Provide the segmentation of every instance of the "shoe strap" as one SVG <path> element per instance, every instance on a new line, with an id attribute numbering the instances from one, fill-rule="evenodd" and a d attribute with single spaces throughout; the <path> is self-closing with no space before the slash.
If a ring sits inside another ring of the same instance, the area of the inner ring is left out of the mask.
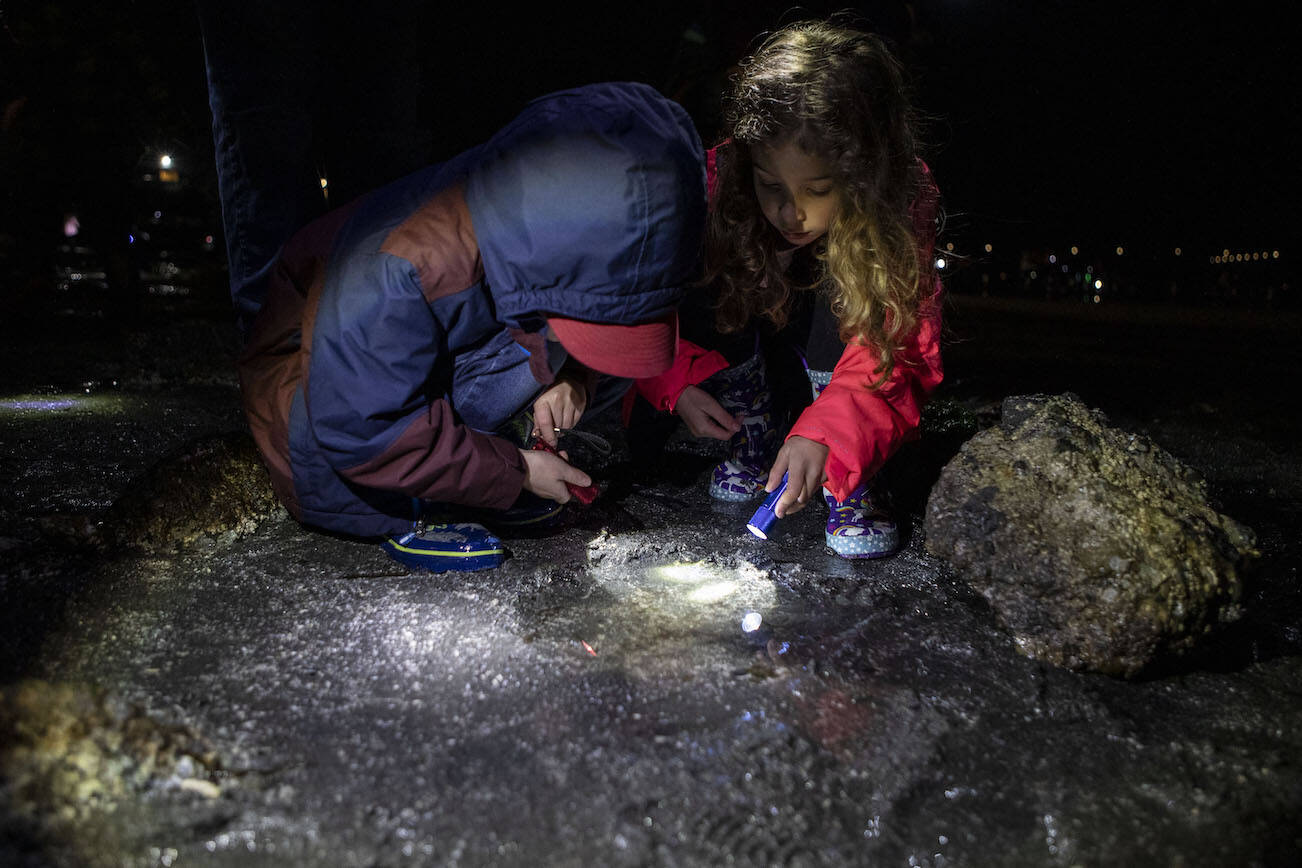
<path id="1" fill-rule="evenodd" d="M 609 441 L 597 434 L 576 429 L 566 429 L 561 435 L 567 438 L 574 438 L 582 441 L 591 446 L 604 457 L 612 454 L 613 448 Z"/>

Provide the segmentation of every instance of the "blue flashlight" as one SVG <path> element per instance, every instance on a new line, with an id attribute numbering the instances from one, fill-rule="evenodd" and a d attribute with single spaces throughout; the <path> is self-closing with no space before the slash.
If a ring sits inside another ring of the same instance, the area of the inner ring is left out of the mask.
<path id="1" fill-rule="evenodd" d="M 787 488 L 788 478 L 785 473 L 782 480 L 777 488 L 766 496 L 762 504 L 755 512 L 747 525 L 747 529 L 760 539 L 768 539 L 770 528 L 777 519 L 774 510 L 779 499 Z"/>

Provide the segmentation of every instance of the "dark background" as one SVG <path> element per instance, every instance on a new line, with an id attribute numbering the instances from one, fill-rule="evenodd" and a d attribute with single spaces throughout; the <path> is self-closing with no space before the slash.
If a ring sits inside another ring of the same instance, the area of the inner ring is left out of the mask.
<path id="1" fill-rule="evenodd" d="M 1200 287 L 1229 286 L 1225 269 L 1211 259 L 1223 251 L 1280 251 L 1269 272 L 1241 269 L 1229 277 L 1283 287 L 1288 300 L 1298 223 L 1292 184 L 1296 90 L 1284 50 L 1287 28 L 1271 8 L 1231 2 L 1137 3 L 929 0 L 823 4 L 687 2 L 580 4 L 398 3 L 274 5 L 250 62 L 283 51 L 301 51 L 317 65 L 315 160 L 330 180 L 331 204 L 482 140 L 535 95 L 604 78 L 650 82 L 688 106 L 708 144 L 717 138 L 717 97 L 730 67 L 764 31 L 791 20 L 846 10 L 890 39 L 913 73 L 918 105 L 928 114 L 926 155 L 946 196 L 944 236 L 962 256 L 1006 277 L 1036 258 L 1072 244 L 1110 255 L 1122 245 L 1130 269 L 1156 288 L 1177 268 Z M 83 240 L 125 269 L 124 239 L 154 207 L 161 185 L 145 182 L 162 152 L 174 156 L 186 204 L 201 236 L 221 233 L 198 13 L 192 2 L 0 2 L 0 249 L 8 291 L 40 292 L 48 251 L 63 240 L 66 215 L 77 214 Z"/>

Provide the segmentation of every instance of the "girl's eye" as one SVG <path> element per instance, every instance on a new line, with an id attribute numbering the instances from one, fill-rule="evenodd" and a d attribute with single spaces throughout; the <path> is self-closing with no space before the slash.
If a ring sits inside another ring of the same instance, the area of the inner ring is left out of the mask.
<path id="1" fill-rule="evenodd" d="M 777 183 L 760 181 L 759 183 L 762 188 L 772 191 L 778 191 L 781 189 L 781 185 Z"/>
<path id="2" fill-rule="evenodd" d="M 808 191 L 810 195 L 818 197 L 828 196 L 832 191 L 831 187 L 824 189 L 809 189 Z"/>

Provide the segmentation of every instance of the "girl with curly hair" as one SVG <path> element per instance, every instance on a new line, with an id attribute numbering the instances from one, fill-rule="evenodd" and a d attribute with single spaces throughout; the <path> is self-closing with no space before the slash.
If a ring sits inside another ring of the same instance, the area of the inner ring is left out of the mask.
<path id="1" fill-rule="evenodd" d="M 943 378 L 940 351 L 940 283 L 933 262 L 938 191 L 917 152 L 916 123 L 902 68 L 880 37 L 824 20 L 790 24 L 769 36 L 736 72 L 725 105 L 727 139 L 706 155 L 711 203 L 706 243 L 705 291 L 683 310 L 679 354 L 673 370 L 638 383 L 638 391 L 656 410 L 675 412 L 695 436 L 729 440 L 729 455 L 711 474 L 710 494 L 720 500 L 749 500 L 776 489 L 785 474 L 790 482 L 775 511 L 780 516 L 796 512 L 821 493 L 829 508 L 825 544 L 841 557 L 881 557 L 899 549 L 899 531 L 873 479 L 889 457 L 916 433 L 925 399 Z M 793 348 L 809 381 L 800 387 L 804 405 L 780 445 L 773 390 L 775 348 Z"/>

